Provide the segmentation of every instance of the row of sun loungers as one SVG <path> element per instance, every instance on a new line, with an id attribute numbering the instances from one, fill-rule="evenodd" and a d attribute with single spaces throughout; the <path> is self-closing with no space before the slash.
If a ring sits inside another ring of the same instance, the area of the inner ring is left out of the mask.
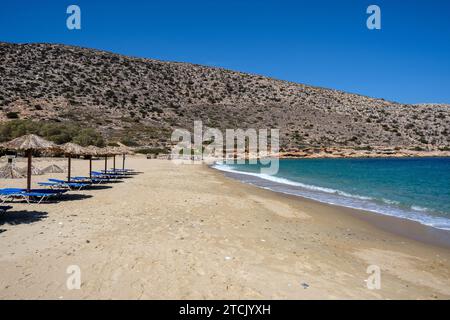
<path id="1" fill-rule="evenodd" d="M 108 183 L 114 180 L 122 178 L 132 173 L 132 170 L 128 169 L 112 169 L 105 171 L 95 171 L 91 172 L 92 177 L 72 177 L 70 182 L 59 179 L 48 179 L 48 181 L 37 183 L 44 189 L 33 189 L 29 191 L 25 189 L 15 188 L 8 188 L 0 189 L 0 203 L 11 202 L 16 200 L 21 201 L 25 201 L 28 203 L 37 203 L 39 204 L 44 201 L 54 200 L 61 196 L 68 191 L 79 190 L 86 188 L 88 188 L 94 184 Z M 0 213 L 3 213 L 11 207 L 0 207 Z"/>

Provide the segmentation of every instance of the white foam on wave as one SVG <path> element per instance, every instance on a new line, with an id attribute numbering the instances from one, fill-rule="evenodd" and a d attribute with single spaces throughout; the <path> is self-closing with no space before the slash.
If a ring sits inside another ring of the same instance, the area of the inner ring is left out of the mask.
<path id="1" fill-rule="evenodd" d="M 417 211 L 426 212 L 430 210 L 428 208 L 422 207 L 416 205 L 412 205 L 411 208 L 413 210 Z"/>
<path id="2" fill-rule="evenodd" d="M 354 198 L 364 200 L 372 200 L 373 198 L 365 196 L 358 195 L 347 193 L 346 192 L 330 188 L 315 186 L 293 181 L 285 178 L 282 178 L 266 174 L 254 173 L 235 170 L 225 165 L 220 164 L 216 164 L 212 167 L 219 170 L 238 174 L 254 176 L 262 179 L 278 183 L 302 188 L 314 191 L 318 191 L 331 194 L 336 194 L 351 198 Z"/>
<path id="3" fill-rule="evenodd" d="M 384 198 L 380 199 L 383 200 L 381 201 L 387 204 L 394 205 L 399 205 L 400 203 L 400 202 Z"/>
<path id="4" fill-rule="evenodd" d="M 385 204 L 383 205 L 377 204 L 372 197 L 357 195 L 334 189 L 305 184 L 287 179 L 259 173 L 247 172 L 236 170 L 227 165 L 215 163 L 212 167 L 218 170 L 235 174 L 251 176 L 282 185 L 286 185 L 299 188 L 294 191 L 267 186 L 256 185 L 265 189 L 308 198 L 324 203 L 368 211 L 380 214 L 402 218 L 418 222 L 425 225 L 444 230 L 450 230 L 450 219 L 426 214 L 429 210 L 425 208 L 417 206 L 411 206 L 411 210 L 404 210 L 397 207 L 400 203 L 396 201 L 384 198 L 380 200 Z"/>

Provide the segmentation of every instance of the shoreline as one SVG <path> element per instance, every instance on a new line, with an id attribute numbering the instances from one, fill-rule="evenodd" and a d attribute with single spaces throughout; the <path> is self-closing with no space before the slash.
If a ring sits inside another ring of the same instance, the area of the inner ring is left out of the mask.
<path id="1" fill-rule="evenodd" d="M 33 205 L 13 202 L 11 211 L 0 218 L 0 269 L 0 299 L 307 299 L 450 299 L 450 249 L 421 242 L 388 232 L 354 216 L 351 209 L 336 207 L 297 197 L 290 197 L 242 183 L 204 165 L 178 165 L 166 160 L 148 160 L 140 156 L 127 157 L 127 165 L 141 172 L 132 178 L 97 189 L 75 192 L 66 200 L 56 203 Z M 69 265 L 78 265 L 82 273 L 81 290 L 66 289 L 67 269 Z M 381 267 L 381 290 L 370 290 L 366 287 L 367 269 L 371 264 Z M 89 165 L 86 160 L 72 159 L 73 174 L 85 175 Z M 23 186 L 24 179 L 5 181 L 8 187 Z M 103 167 L 103 160 L 94 161 L 94 170 Z M 44 180 L 47 176 L 33 176 L 33 183 Z M 47 165 L 44 160 L 36 165 Z M 55 178 L 65 174 L 53 174 Z"/>
<path id="2" fill-rule="evenodd" d="M 280 159 L 396 159 L 394 158 L 403 159 L 410 159 L 419 158 L 417 159 L 426 158 L 450 158 L 450 152 L 446 152 L 443 154 L 439 154 L 433 155 L 427 154 L 419 155 L 415 154 L 409 155 L 395 155 L 397 154 L 391 155 L 384 154 L 362 155 L 359 154 L 354 156 L 350 155 L 324 155 L 316 154 L 318 155 L 313 154 L 305 156 L 300 155 L 298 156 L 288 156 L 282 155 L 277 157 Z M 260 159 L 257 156 L 256 159 Z"/>
<path id="3" fill-rule="evenodd" d="M 317 155 L 319 156 L 314 155 L 308 156 L 279 156 L 278 159 L 413 159 L 418 158 L 416 159 L 431 158 L 450 158 L 450 154 L 446 154 L 444 155 L 391 155 L 393 156 L 385 155 L 376 155 L 366 156 L 362 155 L 348 156 L 349 155 L 343 156 L 325 156 Z M 255 158 L 258 159 L 260 158 Z"/>
<path id="4" fill-rule="evenodd" d="M 445 234 L 450 234 L 450 220 L 447 216 L 432 215 L 417 210 L 415 204 L 411 205 L 411 217 L 408 209 L 391 205 L 393 201 L 387 198 L 378 203 L 375 199 L 368 195 L 350 194 L 346 191 L 341 190 L 336 186 L 330 189 L 311 184 L 305 184 L 291 179 L 287 177 L 283 178 L 274 175 L 273 178 L 253 172 L 241 171 L 228 167 L 224 164 L 215 162 L 207 165 L 212 169 L 222 172 L 225 176 L 230 177 L 242 183 L 251 185 L 287 196 L 300 197 L 321 203 L 339 207 L 351 209 L 368 214 L 373 215 L 394 218 L 397 220 L 417 223 L 422 226 L 438 231 L 438 238 L 442 239 L 446 238 L 444 246 L 450 246 L 450 239 Z M 349 198 L 354 200 L 354 202 L 348 202 Z M 439 157 L 439 159 L 447 159 L 444 157 Z M 431 232 L 425 231 L 428 235 Z M 442 244 L 442 240 L 438 242 Z M 423 239 L 429 238 L 428 236 Z"/>
<path id="5" fill-rule="evenodd" d="M 309 202 L 331 208 L 369 223 L 381 230 L 389 232 L 395 235 L 404 237 L 408 239 L 417 241 L 447 249 L 450 249 L 450 231 L 437 228 L 420 223 L 420 222 L 405 218 L 393 216 L 361 209 L 343 206 L 343 205 L 332 204 L 312 199 L 299 195 L 290 194 L 266 188 L 250 183 L 245 182 L 236 177 L 241 174 L 238 172 L 228 172 L 208 166 L 210 170 L 220 173 L 225 177 L 246 185 L 270 192 L 294 200 L 300 200 L 303 202 Z"/>
<path id="6" fill-rule="evenodd" d="M 372 148 L 368 150 L 347 148 L 325 147 L 319 148 L 312 148 L 300 150 L 280 152 L 278 155 L 280 159 L 311 159 L 334 158 L 338 159 L 342 158 L 346 159 L 359 158 L 422 158 L 446 158 L 450 157 L 450 150 L 426 150 L 396 149 L 377 147 L 379 148 Z"/>
<path id="7" fill-rule="evenodd" d="M 280 159 L 409 159 L 438 158 L 450 158 L 450 151 L 440 151 L 438 152 L 429 152 L 409 154 L 356 154 L 352 155 L 348 154 L 343 155 L 331 154 L 320 154 L 322 153 L 313 154 L 285 155 L 287 153 L 279 154 L 274 154 L 273 157 Z M 244 157 L 240 157 L 236 155 L 235 159 L 243 159 L 245 160 L 254 159 L 258 160 L 262 158 L 268 158 L 259 156 L 245 155 Z M 167 159 L 168 155 L 163 158 Z"/>

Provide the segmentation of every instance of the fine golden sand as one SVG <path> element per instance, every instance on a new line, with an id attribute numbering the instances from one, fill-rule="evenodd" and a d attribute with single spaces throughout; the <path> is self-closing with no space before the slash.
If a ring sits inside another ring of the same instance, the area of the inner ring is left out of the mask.
<path id="1" fill-rule="evenodd" d="M 73 191 L 66 201 L 49 204 L 32 204 L 14 203 L 12 210 L 0 218 L 0 298 L 99 299 L 333 299 L 384 299 L 388 298 L 427 299 L 450 299 L 450 249 L 417 241 L 386 231 L 381 222 L 368 214 L 278 194 L 235 181 L 203 165 L 177 165 L 165 160 L 149 160 L 136 156 L 127 160 L 127 167 L 138 169 L 141 174 L 98 190 Z M 369 276 L 365 271 L 370 264 L 381 268 L 381 290 L 368 290 L 365 281 Z M 79 265 L 81 272 L 81 289 L 69 290 L 66 285 L 70 265 Z M 428 233 L 416 225 L 389 220 L 385 225 L 413 233 Z M 88 160 L 73 160 L 74 175 L 87 175 Z M 24 186 L 23 180 L 0 180 L 0 187 Z M 33 181 L 43 181 L 50 177 L 62 177 L 66 174 L 33 176 Z M 104 162 L 95 160 L 94 169 L 101 169 Z M 42 167 L 49 163 L 36 161 L 35 166 Z"/>

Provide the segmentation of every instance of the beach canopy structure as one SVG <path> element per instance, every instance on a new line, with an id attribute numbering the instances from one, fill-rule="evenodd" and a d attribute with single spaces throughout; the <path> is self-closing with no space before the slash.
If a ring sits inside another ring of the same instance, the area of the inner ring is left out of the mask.
<path id="1" fill-rule="evenodd" d="M 125 165 L 126 155 L 130 155 L 133 154 L 132 150 L 129 148 L 125 146 L 122 146 L 120 147 L 122 152 L 121 155 L 122 153 L 122 170 L 125 170 Z"/>
<path id="2" fill-rule="evenodd" d="M 71 180 L 71 160 L 72 156 L 76 156 L 87 155 L 87 149 L 77 144 L 69 142 L 70 143 L 62 144 L 61 149 L 68 158 L 68 181 L 70 184 Z"/>
<path id="3" fill-rule="evenodd" d="M 59 166 L 55 164 L 52 164 L 42 169 L 43 174 L 44 173 L 63 173 L 64 171 L 64 169 Z"/>
<path id="4" fill-rule="evenodd" d="M 55 152 L 59 150 L 58 146 L 52 142 L 48 141 L 43 138 L 33 134 L 29 134 L 14 139 L 10 141 L 3 144 L 3 147 L 6 149 L 20 152 L 24 152 L 28 159 L 27 170 L 27 192 L 31 192 L 32 159 L 33 152 Z"/>
<path id="5" fill-rule="evenodd" d="M 5 179 L 17 179 L 24 178 L 25 176 L 20 169 L 17 168 L 13 162 L 8 162 L 6 165 L 0 168 L 0 178 Z"/>
<path id="6" fill-rule="evenodd" d="M 105 171 L 108 170 L 108 157 L 112 155 L 111 152 L 111 148 L 107 147 L 103 147 L 105 148 L 100 148 L 99 153 L 98 155 L 104 157 L 105 157 Z"/>
<path id="7" fill-rule="evenodd" d="M 120 154 L 118 148 L 120 147 L 110 147 L 109 150 L 110 154 L 113 158 L 113 170 L 115 170 L 116 166 L 116 155 Z M 105 172 L 107 169 L 108 168 L 105 168 Z"/>
<path id="8" fill-rule="evenodd" d="M 25 176 L 21 170 L 17 167 L 14 161 L 15 160 L 15 156 L 9 155 L 6 156 L 7 160 L 7 164 L 4 166 L 0 168 L 0 178 L 5 179 L 17 179 L 24 178 Z M 0 150 L 2 147 L 2 145 L 0 145 Z"/>
<path id="9" fill-rule="evenodd" d="M 99 155 L 104 157 L 105 161 L 105 166 L 104 170 L 107 171 L 108 169 L 108 163 L 107 165 L 108 158 L 109 156 L 113 156 L 117 154 L 112 147 L 103 147 L 105 148 L 100 148 Z"/>
<path id="10" fill-rule="evenodd" d="M 116 165 L 115 156 L 118 155 L 122 155 L 122 169 L 125 169 L 125 159 L 126 155 L 131 153 L 130 149 L 125 146 L 121 145 L 123 146 L 113 147 L 111 147 L 110 150 L 111 154 L 113 157 L 113 168 L 114 172 L 116 169 Z"/>
<path id="11" fill-rule="evenodd" d="M 37 167 L 33 165 L 31 167 L 31 174 L 34 175 L 42 175 L 45 173 L 42 170 Z M 24 176 L 25 174 L 26 176 L 28 168 L 26 167 L 22 168 L 20 170 Z"/>
<path id="12" fill-rule="evenodd" d="M 102 156 L 104 155 L 102 149 L 96 146 L 90 145 L 91 146 L 86 147 L 86 154 L 90 156 L 89 161 L 90 161 L 89 168 L 89 178 L 92 178 L 92 157 L 95 156 Z"/>

